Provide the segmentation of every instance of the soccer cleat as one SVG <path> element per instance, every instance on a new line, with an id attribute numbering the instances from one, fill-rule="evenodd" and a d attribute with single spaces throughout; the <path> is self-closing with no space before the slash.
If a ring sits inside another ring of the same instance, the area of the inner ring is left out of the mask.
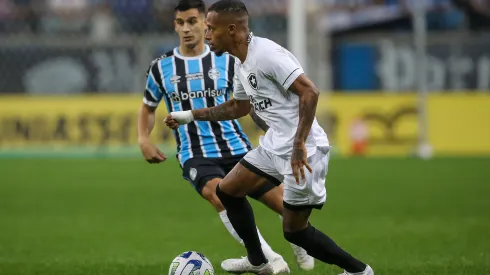
<path id="1" fill-rule="evenodd" d="M 259 266 L 255 266 L 250 263 L 247 257 L 243 257 L 239 259 L 228 259 L 222 262 L 221 265 L 222 269 L 230 273 L 236 274 L 251 273 L 262 275 L 270 275 L 275 274 L 273 267 L 270 262 L 262 264 Z"/>
<path id="2" fill-rule="evenodd" d="M 286 261 L 281 257 L 279 258 L 277 258 L 270 260 L 269 261 L 273 269 L 273 274 L 290 273 L 290 270 Z"/>
<path id="3" fill-rule="evenodd" d="M 274 272 L 274 274 L 286 273 L 290 273 L 290 270 L 288 265 L 281 255 L 271 250 L 264 250 L 264 253 L 267 259 L 271 264 L 273 268 Z"/>
<path id="4" fill-rule="evenodd" d="M 344 273 L 338 275 L 374 275 L 374 272 L 372 268 L 368 265 L 367 265 L 364 271 L 356 273 L 350 273 L 344 270 Z"/>
<path id="5" fill-rule="evenodd" d="M 296 258 L 296 261 L 299 267 L 303 270 L 308 271 L 313 269 L 314 267 L 314 258 L 311 256 L 307 254 L 306 250 L 298 246 L 291 243 L 292 248 Z"/>

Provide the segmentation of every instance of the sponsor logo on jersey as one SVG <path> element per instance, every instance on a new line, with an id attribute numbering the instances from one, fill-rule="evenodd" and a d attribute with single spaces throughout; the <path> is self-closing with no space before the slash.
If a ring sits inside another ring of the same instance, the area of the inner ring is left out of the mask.
<path id="1" fill-rule="evenodd" d="M 173 92 L 170 96 L 173 102 L 180 102 L 184 100 L 195 99 L 193 98 L 218 97 L 224 95 L 226 92 L 226 88 L 225 88 L 217 90 L 213 89 L 208 89 L 201 91 L 197 91 L 185 92 L 187 91 Z"/>
<path id="2" fill-rule="evenodd" d="M 193 80 L 199 80 L 203 79 L 203 74 L 202 72 L 198 72 L 198 73 L 189 74 L 185 74 L 187 75 L 185 76 L 188 81 Z"/>
<path id="3" fill-rule="evenodd" d="M 272 106 L 272 102 L 271 99 L 268 98 L 260 101 L 256 100 L 253 96 L 249 96 L 251 104 L 253 105 L 255 111 L 262 111 L 266 109 L 271 106 Z"/>

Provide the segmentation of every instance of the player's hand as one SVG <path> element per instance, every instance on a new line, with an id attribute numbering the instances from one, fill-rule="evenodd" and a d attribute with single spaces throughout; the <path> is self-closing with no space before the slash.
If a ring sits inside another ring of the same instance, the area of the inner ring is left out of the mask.
<path id="1" fill-rule="evenodd" d="M 185 111 L 171 112 L 164 120 L 167 126 L 175 130 L 176 129 L 181 125 L 187 124 L 193 121 L 194 119 L 192 112 L 193 111 L 187 110 L 189 111 Z"/>
<path id="2" fill-rule="evenodd" d="M 294 176 L 297 184 L 300 184 L 300 176 L 303 181 L 307 181 L 306 180 L 304 168 L 305 166 L 311 174 L 312 170 L 307 161 L 307 152 L 306 147 L 304 142 L 300 143 L 295 143 L 293 147 L 293 150 L 291 158 L 291 164 Z"/>
<path id="3" fill-rule="evenodd" d="M 180 125 L 179 124 L 175 119 L 171 118 L 171 116 L 170 114 L 164 119 L 165 125 L 174 130 L 178 129 Z"/>
<path id="4" fill-rule="evenodd" d="M 153 164 L 156 163 L 160 163 L 166 160 L 166 156 L 155 146 L 148 141 L 146 141 L 140 143 L 140 148 L 143 155 L 146 161 Z"/>

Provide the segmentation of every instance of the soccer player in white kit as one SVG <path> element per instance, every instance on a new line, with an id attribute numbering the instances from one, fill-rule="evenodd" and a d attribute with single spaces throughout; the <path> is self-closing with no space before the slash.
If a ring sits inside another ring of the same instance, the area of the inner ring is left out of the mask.
<path id="1" fill-rule="evenodd" d="M 218 55 L 228 52 L 236 57 L 233 99 L 215 107 L 170 113 L 165 120 L 168 126 L 175 129 L 180 125 L 189 123 L 194 120 L 215 121 L 235 119 L 247 115 L 252 107 L 259 117 L 267 123 L 269 129 L 264 136 L 260 138 L 260 146 L 249 152 L 245 156 L 222 181 L 217 187 L 216 192 L 227 211 L 228 218 L 239 235 L 244 241 L 248 257 L 227 260 L 222 263 L 223 270 L 235 273 L 273 274 L 272 268 L 263 254 L 257 233 L 252 209 L 245 196 L 269 181 L 279 184 L 284 182 L 284 195 L 283 230 L 285 239 L 303 248 L 313 257 L 326 263 L 336 265 L 344 269 L 344 274 L 370 275 L 375 273 L 370 266 L 361 262 L 340 248 L 334 241 L 311 225 L 308 220 L 313 208 L 321 209 L 326 200 L 325 178 L 327 174 L 330 148 L 327 136 L 315 118 L 315 113 L 319 95 L 318 90 L 305 74 L 297 59 L 287 50 L 270 40 L 254 36 L 248 29 L 248 13 L 244 4 L 237 0 L 220 0 L 209 8 L 206 20 L 208 27 L 206 37 L 212 50 Z"/>

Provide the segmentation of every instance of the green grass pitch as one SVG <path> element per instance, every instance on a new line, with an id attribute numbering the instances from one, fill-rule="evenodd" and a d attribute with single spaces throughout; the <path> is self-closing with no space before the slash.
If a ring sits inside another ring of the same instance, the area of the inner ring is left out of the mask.
<path id="1" fill-rule="evenodd" d="M 242 256 L 246 251 L 231 238 L 211 206 L 197 195 L 188 183 L 181 178 L 181 172 L 176 161 L 171 160 L 159 165 L 150 165 L 139 159 L 1 159 L 0 164 L 0 275 L 34 274 L 39 275 L 157 275 L 166 274 L 171 260 L 179 253 L 190 250 L 200 251 L 211 259 L 217 274 L 224 274 L 219 263 L 226 258 Z M 414 159 L 349 159 L 333 158 L 330 163 L 327 185 L 329 198 L 323 210 L 314 212 L 311 223 L 329 235 L 348 251 L 373 267 L 376 274 L 399 275 L 447 274 L 451 275 L 464 274 L 471 275 L 490 274 L 490 158 L 442 158 L 426 161 Z M 294 274 L 338 274 L 341 270 L 317 261 L 314 271 L 304 272 L 296 267 L 291 249 L 282 236 L 279 217 L 258 203 L 253 202 L 257 223 L 262 233 L 274 249 L 286 258 Z"/>

